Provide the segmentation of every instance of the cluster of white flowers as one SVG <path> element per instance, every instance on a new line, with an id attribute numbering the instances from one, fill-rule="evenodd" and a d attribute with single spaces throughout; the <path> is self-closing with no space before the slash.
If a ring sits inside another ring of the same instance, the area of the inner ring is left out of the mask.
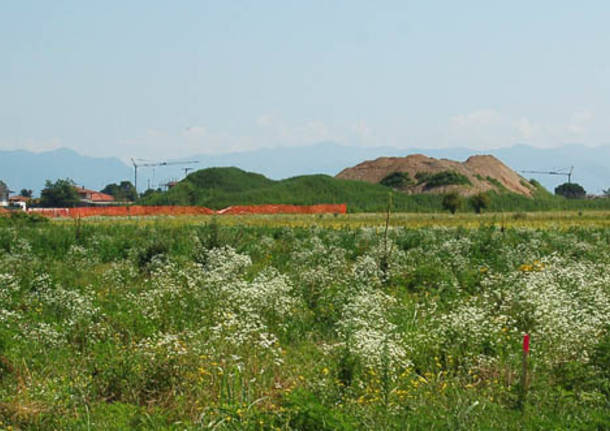
<path id="1" fill-rule="evenodd" d="M 159 361 L 166 362 L 187 354 L 188 352 L 185 342 L 181 339 L 179 335 L 163 333 L 156 333 L 155 335 L 142 339 L 136 346 L 138 351 L 142 353 L 149 359 L 152 361 Z"/>
<path id="2" fill-rule="evenodd" d="M 555 256 L 541 262 L 545 265 L 544 270 L 525 273 L 520 278 L 514 280 L 514 288 L 507 293 L 507 300 L 513 302 L 520 301 L 523 305 L 519 308 L 524 314 L 516 317 L 522 321 L 527 320 L 531 321 L 530 331 L 534 340 L 549 361 L 587 360 L 591 347 L 597 343 L 598 336 L 610 321 L 610 275 L 607 271 L 607 266 L 586 262 L 571 262 Z"/>
<path id="3" fill-rule="evenodd" d="M 150 272 L 150 276 L 145 281 L 146 288 L 138 293 L 130 292 L 127 295 L 131 302 L 136 305 L 145 318 L 157 322 L 161 319 L 170 317 L 165 314 L 166 307 L 173 304 L 177 303 L 184 307 L 188 305 L 186 303 L 187 299 L 185 292 L 194 289 L 197 283 L 195 272 L 201 267 L 197 265 L 185 266 L 180 265 L 165 256 L 159 255 L 152 258 L 149 266 Z"/>
<path id="4" fill-rule="evenodd" d="M 586 261 L 575 262 L 553 255 L 507 274 L 491 274 L 483 283 L 482 294 L 462 300 L 450 311 L 441 316 L 431 324 L 436 326 L 433 332 L 445 346 L 476 346 L 487 345 L 501 350 L 509 341 L 505 335 L 512 334 L 513 341 L 524 332 L 532 335 L 532 350 L 542 361 L 550 364 L 570 360 L 587 360 L 591 348 L 610 320 L 610 277 L 606 266 Z"/>
<path id="5" fill-rule="evenodd" d="M 282 328 L 297 305 L 297 300 L 292 293 L 292 285 L 287 277 L 270 266 L 251 281 L 244 280 L 243 274 L 251 264 L 249 256 L 238 253 L 229 246 L 208 251 L 203 274 L 203 286 L 216 297 L 219 312 L 216 325 L 211 328 L 212 341 L 227 343 L 239 348 L 250 348 L 270 352 L 279 363 L 281 359 L 278 338 L 268 327 L 275 322 L 278 329 Z"/>
<path id="6" fill-rule="evenodd" d="M 57 316 L 63 318 L 65 322 L 68 326 L 72 326 L 80 320 L 89 320 L 100 311 L 98 307 L 94 306 L 92 298 L 86 291 L 80 292 L 74 289 L 66 289 L 55 284 L 48 275 L 44 275 L 37 278 L 33 284 L 35 290 L 32 292 L 33 300 L 38 302 L 42 307 L 50 307 Z"/>
<path id="7" fill-rule="evenodd" d="M 218 247 L 206 251 L 204 260 L 205 264 L 204 268 L 206 272 L 205 277 L 206 281 L 211 283 L 231 281 L 239 278 L 247 268 L 251 266 L 252 262 L 251 258 L 247 255 L 238 253 L 235 249 L 229 246 Z"/>
<path id="8" fill-rule="evenodd" d="M 109 266 L 102 274 L 102 281 L 105 286 L 110 286 L 114 289 L 125 288 L 129 286 L 130 284 L 135 282 L 138 275 L 137 271 L 134 265 L 127 260 L 120 260 L 122 261 L 111 262 Z"/>
<path id="9" fill-rule="evenodd" d="M 344 307 L 341 320 L 337 323 L 337 331 L 341 339 L 345 340 L 345 346 L 351 353 L 356 355 L 365 366 L 373 369 L 380 370 L 386 367 L 393 372 L 406 367 L 410 364 L 407 353 L 409 348 L 403 340 L 395 325 L 388 318 L 390 308 L 396 306 L 396 299 L 376 289 L 363 289 L 355 295 L 349 303 Z"/>
<path id="10" fill-rule="evenodd" d="M 8 308 L 12 300 L 12 296 L 19 290 L 19 286 L 18 279 L 13 275 L 9 273 L 0 273 L 0 308 Z"/>
<path id="11" fill-rule="evenodd" d="M 99 258 L 97 254 L 93 252 L 94 251 L 83 246 L 74 244 L 69 248 L 65 258 L 73 264 L 87 265 L 91 265 L 95 264 L 99 262 Z"/>

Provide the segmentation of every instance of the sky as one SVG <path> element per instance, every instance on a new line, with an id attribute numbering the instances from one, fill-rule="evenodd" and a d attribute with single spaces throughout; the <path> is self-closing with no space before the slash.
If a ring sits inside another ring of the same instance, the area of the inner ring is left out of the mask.
<path id="1" fill-rule="evenodd" d="M 159 160 L 285 146 L 299 146 L 329 141 L 345 145 L 408 148 L 466 147 L 481 150 L 524 144 L 545 148 L 571 144 L 594 146 L 610 144 L 610 25 L 610 2 L 604 1 L 377 1 L 341 0 L 166 1 L 142 0 L 102 1 L 4 1 L 0 7 L 0 150 L 41 151 L 64 147 L 86 155 Z"/>

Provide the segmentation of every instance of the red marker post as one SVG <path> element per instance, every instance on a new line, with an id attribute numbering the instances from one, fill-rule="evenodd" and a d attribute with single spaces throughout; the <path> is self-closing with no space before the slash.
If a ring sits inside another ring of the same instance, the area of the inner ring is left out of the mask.
<path id="1" fill-rule="evenodd" d="M 528 374 L 528 360 L 530 349 L 530 334 L 524 334 L 523 339 L 523 364 L 521 380 L 521 388 L 522 392 L 521 403 L 521 407 L 523 407 L 524 403 L 527 393 L 529 381 Z"/>

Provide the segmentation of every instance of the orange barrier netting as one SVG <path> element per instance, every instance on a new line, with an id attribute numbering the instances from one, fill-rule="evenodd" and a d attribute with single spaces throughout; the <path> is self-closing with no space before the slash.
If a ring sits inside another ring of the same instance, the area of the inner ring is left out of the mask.
<path id="1" fill-rule="evenodd" d="M 235 215 L 258 214 L 308 214 L 339 213 L 343 214 L 347 212 L 347 204 L 322 204 L 308 206 L 286 205 L 267 205 L 233 206 L 217 211 L 205 207 L 191 206 L 118 206 L 63 208 L 34 208 L 27 211 L 53 218 L 59 217 L 78 218 L 97 216 L 141 216 L 174 215 Z"/>

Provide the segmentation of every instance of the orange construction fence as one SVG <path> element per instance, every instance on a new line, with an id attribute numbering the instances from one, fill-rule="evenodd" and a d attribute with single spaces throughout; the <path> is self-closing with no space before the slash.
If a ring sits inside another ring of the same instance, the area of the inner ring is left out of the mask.
<path id="1" fill-rule="evenodd" d="M 52 218 L 60 217 L 79 218 L 98 216 L 135 216 L 182 215 L 235 215 L 258 214 L 309 214 L 338 213 L 343 214 L 347 212 L 347 204 L 322 204 L 308 206 L 286 205 L 265 205 L 233 206 L 217 211 L 205 207 L 193 206 L 115 206 L 93 207 L 59 208 L 32 208 L 27 211 Z"/>

